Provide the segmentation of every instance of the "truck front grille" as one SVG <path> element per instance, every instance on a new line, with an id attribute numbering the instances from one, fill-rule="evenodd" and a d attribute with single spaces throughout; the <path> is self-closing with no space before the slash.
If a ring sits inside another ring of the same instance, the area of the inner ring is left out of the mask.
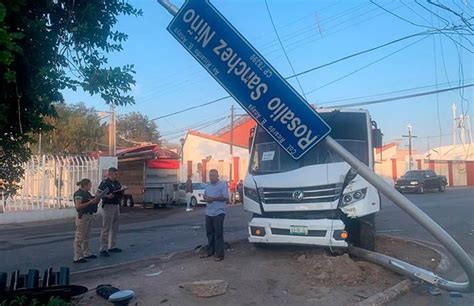
<path id="1" fill-rule="evenodd" d="M 275 228 L 272 227 L 271 230 L 272 234 L 275 235 L 282 235 L 295 236 L 291 234 L 289 229 Z M 326 235 L 326 231 L 324 230 L 309 230 L 307 235 L 301 235 L 301 236 L 320 237 L 325 237 Z"/>
<path id="2" fill-rule="evenodd" d="M 261 197 L 264 204 L 289 204 L 310 203 L 333 202 L 338 200 L 341 192 L 342 184 L 331 184 L 325 185 L 307 187 L 297 188 L 263 188 L 263 197 Z"/>

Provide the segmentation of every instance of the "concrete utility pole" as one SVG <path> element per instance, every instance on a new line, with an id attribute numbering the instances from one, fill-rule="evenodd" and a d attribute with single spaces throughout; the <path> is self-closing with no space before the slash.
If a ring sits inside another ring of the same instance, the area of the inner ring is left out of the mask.
<path id="1" fill-rule="evenodd" d="M 456 107 L 455 103 L 452 104 L 453 118 L 453 132 L 452 130 L 453 136 L 453 146 L 457 145 L 456 144 L 457 127 L 456 122 Z"/>
<path id="2" fill-rule="evenodd" d="M 234 105 L 232 104 L 231 108 L 230 119 L 231 123 L 230 124 L 230 162 L 229 177 L 229 181 L 231 181 L 233 177 L 232 178 L 233 172 L 233 146 L 234 138 L 233 140 L 234 132 Z"/>
<path id="3" fill-rule="evenodd" d="M 412 128 L 411 124 L 408 124 L 408 135 L 403 135 L 401 136 L 409 139 L 409 170 L 412 170 L 412 138 L 417 138 L 417 136 L 412 135 Z"/>
<path id="4" fill-rule="evenodd" d="M 115 156 L 116 154 L 116 120 L 115 107 L 112 105 L 110 105 L 110 111 L 109 130 L 109 155 L 111 156 Z"/>

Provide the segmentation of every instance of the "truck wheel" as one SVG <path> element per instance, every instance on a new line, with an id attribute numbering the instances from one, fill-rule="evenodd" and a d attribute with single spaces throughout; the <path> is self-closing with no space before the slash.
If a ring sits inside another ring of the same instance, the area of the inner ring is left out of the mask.
<path id="1" fill-rule="evenodd" d="M 445 192 L 446 188 L 446 186 L 443 182 L 439 187 L 439 189 L 438 187 L 439 192 Z"/>
<path id="2" fill-rule="evenodd" d="M 360 247 L 366 249 L 370 251 L 375 251 L 375 215 L 373 214 L 361 218 L 360 223 Z"/>
<path id="3" fill-rule="evenodd" d="M 349 234 L 349 241 L 358 247 L 371 251 L 375 251 L 375 214 L 370 214 L 372 215 L 365 216 L 358 219 L 350 219 L 346 226 L 347 230 Z"/>

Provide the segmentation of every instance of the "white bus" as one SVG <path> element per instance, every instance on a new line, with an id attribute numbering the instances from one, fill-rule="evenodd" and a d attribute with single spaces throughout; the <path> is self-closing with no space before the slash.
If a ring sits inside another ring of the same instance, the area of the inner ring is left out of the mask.
<path id="1" fill-rule="evenodd" d="M 345 162 L 322 141 L 313 148 L 300 160 L 293 160 L 262 128 L 257 127 L 252 136 L 251 155 L 249 170 L 244 182 L 244 208 L 254 214 L 249 224 L 249 241 L 259 246 L 267 243 L 317 245 L 330 247 L 333 251 L 341 251 L 350 243 L 370 250 L 374 249 L 375 229 L 374 214 L 381 209 L 379 192 L 364 179 L 353 171 L 350 166 Z M 331 136 L 359 159 L 373 169 L 374 160 L 373 145 L 381 146 L 381 133 L 366 110 L 336 109 L 318 109 L 318 113 L 332 128 Z"/>

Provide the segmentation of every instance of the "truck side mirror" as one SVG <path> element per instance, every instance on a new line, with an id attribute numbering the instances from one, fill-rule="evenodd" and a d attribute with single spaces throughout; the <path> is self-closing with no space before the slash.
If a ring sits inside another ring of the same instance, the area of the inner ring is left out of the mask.
<path id="1" fill-rule="evenodd" d="M 255 134 L 255 128 L 256 127 L 250 129 L 250 130 L 248 142 L 248 148 L 250 154 L 251 150 L 251 149 L 253 138 Z"/>
<path id="2" fill-rule="evenodd" d="M 383 135 L 380 129 L 376 128 L 374 129 L 372 129 L 372 143 L 374 148 L 381 148 L 383 145 L 382 137 Z"/>

